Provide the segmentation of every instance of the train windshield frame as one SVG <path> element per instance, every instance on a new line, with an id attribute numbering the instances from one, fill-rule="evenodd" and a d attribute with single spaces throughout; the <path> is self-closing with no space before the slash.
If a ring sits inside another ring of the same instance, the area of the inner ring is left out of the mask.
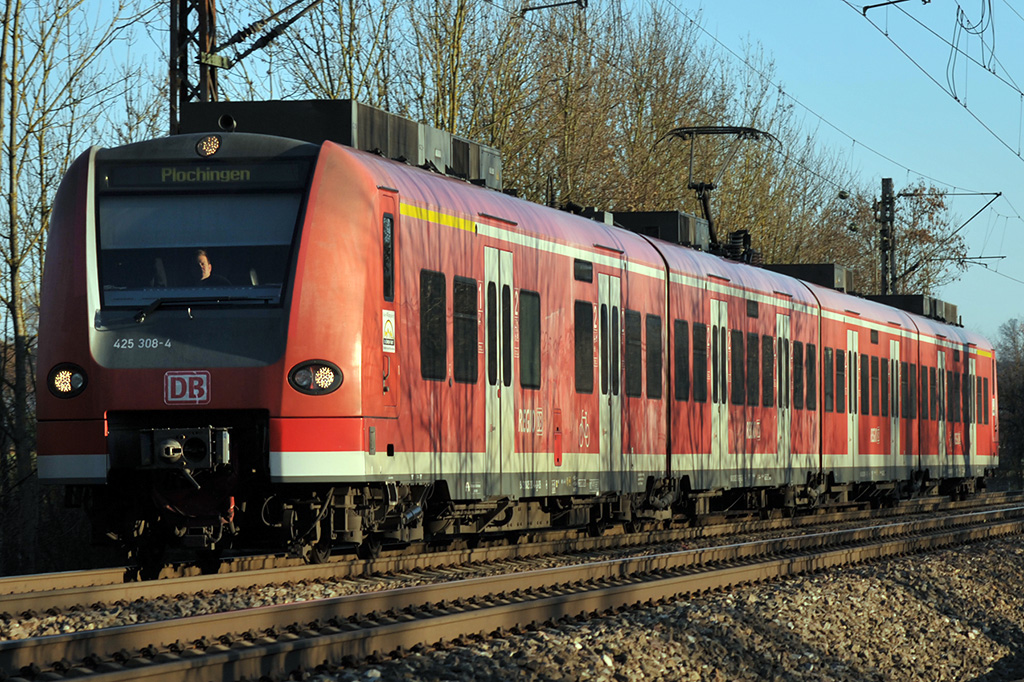
<path id="1" fill-rule="evenodd" d="M 293 181 L 284 183 L 259 182 L 245 186 L 237 182 L 217 183 L 201 181 L 168 190 L 151 181 L 153 166 L 117 166 L 100 175 L 103 180 L 97 193 L 96 215 L 98 272 L 102 308 L 142 308 L 160 301 L 185 300 L 199 304 L 281 306 L 293 261 L 292 256 L 306 194 L 305 172 L 287 173 Z M 210 264 L 209 273 L 199 266 L 200 255 Z M 121 177 L 135 180 L 118 182 Z"/>

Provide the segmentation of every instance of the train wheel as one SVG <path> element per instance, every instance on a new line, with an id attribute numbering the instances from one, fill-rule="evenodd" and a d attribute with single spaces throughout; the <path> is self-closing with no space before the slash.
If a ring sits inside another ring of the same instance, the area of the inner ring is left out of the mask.
<path id="1" fill-rule="evenodd" d="M 369 561 L 378 559 L 382 550 L 382 541 L 378 536 L 368 535 L 359 546 L 357 550 L 357 556 L 361 559 Z"/>

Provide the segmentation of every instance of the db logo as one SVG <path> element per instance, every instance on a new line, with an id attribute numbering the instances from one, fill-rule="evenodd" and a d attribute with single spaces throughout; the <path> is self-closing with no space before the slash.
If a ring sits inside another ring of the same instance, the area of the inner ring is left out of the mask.
<path id="1" fill-rule="evenodd" d="M 184 404 L 195 405 L 206 404 L 210 402 L 210 376 L 209 371 L 174 371 L 166 372 L 164 378 L 164 400 L 167 405 Z"/>

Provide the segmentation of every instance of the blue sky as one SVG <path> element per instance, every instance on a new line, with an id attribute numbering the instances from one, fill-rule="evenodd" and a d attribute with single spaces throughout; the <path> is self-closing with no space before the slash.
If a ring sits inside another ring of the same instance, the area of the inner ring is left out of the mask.
<path id="1" fill-rule="evenodd" d="M 990 269 L 972 265 L 958 282 L 944 287 L 939 297 L 958 305 L 964 326 L 995 339 L 1000 324 L 1013 317 L 1024 318 L 1024 161 L 1021 157 L 1024 75 L 1024 0 L 964 0 L 961 6 L 950 0 L 907 0 L 895 6 L 870 9 L 864 18 L 863 5 L 842 0 L 707 0 L 700 2 L 669 0 L 668 6 L 699 22 L 705 29 L 701 41 L 742 54 L 746 43 L 760 43 L 776 64 L 777 83 L 803 107 L 806 120 L 824 142 L 844 153 L 861 176 L 880 190 L 881 177 L 892 177 L 897 189 L 922 176 L 951 191 L 1003 192 L 1001 197 L 963 229 L 970 256 L 1006 255 L 1006 259 L 985 261 Z M 990 196 L 951 197 L 951 205 L 960 225 L 984 205 Z M 983 38 L 963 31 L 954 41 L 958 7 L 969 22 L 978 22 L 983 8 L 991 21 Z M 950 43 L 958 44 L 951 85 L 946 76 L 952 51 Z M 986 64 L 1008 85 L 985 70 Z M 946 93 L 954 89 L 961 102 Z"/>

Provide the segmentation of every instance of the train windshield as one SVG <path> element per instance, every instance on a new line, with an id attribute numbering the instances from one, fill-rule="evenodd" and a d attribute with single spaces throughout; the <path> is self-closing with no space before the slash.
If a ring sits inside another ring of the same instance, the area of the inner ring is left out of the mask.
<path id="1" fill-rule="evenodd" d="M 276 305 L 281 299 L 302 198 L 299 192 L 251 194 L 247 193 L 100 195 L 98 204 L 99 236 L 99 275 L 104 307 L 145 306 L 159 300 L 209 300 Z"/>

